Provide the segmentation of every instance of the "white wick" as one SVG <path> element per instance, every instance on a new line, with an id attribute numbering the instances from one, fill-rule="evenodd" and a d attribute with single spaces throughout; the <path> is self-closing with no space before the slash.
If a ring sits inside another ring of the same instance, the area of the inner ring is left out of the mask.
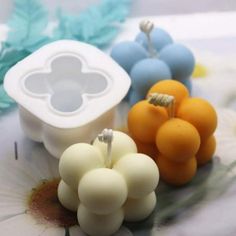
<path id="1" fill-rule="evenodd" d="M 152 30 L 154 26 L 153 22 L 152 22 L 149 20 L 142 20 L 140 23 L 140 30 L 144 32 L 145 33 L 150 34 L 150 33 Z"/>
<path id="2" fill-rule="evenodd" d="M 143 20 L 141 21 L 139 26 L 141 31 L 146 34 L 148 40 L 147 44 L 148 42 L 148 49 L 151 56 L 151 57 L 155 57 L 156 56 L 156 52 L 153 46 L 151 39 L 150 34 L 154 27 L 153 21 L 152 23 L 150 20 Z"/>
<path id="3" fill-rule="evenodd" d="M 151 104 L 156 105 L 154 106 L 160 105 L 158 106 L 168 107 L 169 109 L 169 116 L 172 117 L 174 116 L 174 103 L 175 99 L 174 96 L 169 95 L 165 94 L 156 93 L 152 93 L 148 98 L 148 102 Z"/>
<path id="4" fill-rule="evenodd" d="M 111 152 L 113 137 L 113 130 L 111 129 L 104 129 L 98 136 L 98 140 L 101 142 L 103 142 L 107 144 L 107 155 L 106 166 L 109 167 L 111 166 Z"/>

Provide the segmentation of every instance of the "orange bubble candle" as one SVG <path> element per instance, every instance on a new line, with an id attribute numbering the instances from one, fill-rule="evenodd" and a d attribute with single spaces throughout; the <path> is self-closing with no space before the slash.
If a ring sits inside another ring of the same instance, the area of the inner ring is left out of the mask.
<path id="1" fill-rule="evenodd" d="M 142 152 L 148 154 L 152 151 L 152 156 L 159 167 L 161 178 L 168 183 L 174 185 L 182 185 L 190 182 L 196 172 L 197 166 L 201 166 L 209 162 L 213 157 L 216 146 L 214 132 L 217 126 L 217 117 L 213 106 L 207 101 L 203 99 L 190 97 L 187 88 L 180 82 L 172 80 L 165 80 L 155 84 L 149 91 L 147 95 L 147 100 L 140 101 L 131 108 L 128 114 L 128 126 L 129 132 L 136 142 Z"/>

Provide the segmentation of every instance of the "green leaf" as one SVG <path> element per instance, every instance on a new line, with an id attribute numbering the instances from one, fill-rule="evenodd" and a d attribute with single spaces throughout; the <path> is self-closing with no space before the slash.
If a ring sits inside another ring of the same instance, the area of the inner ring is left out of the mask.
<path id="1" fill-rule="evenodd" d="M 0 82 L 1 84 L 7 71 L 14 65 L 19 61 L 21 60 L 30 54 L 30 52 L 23 49 L 20 50 L 13 48 L 8 44 L 4 43 L 2 47 L 2 49 L 0 53 Z"/>
<path id="2" fill-rule="evenodd" d="M 101 34 L 95 36 L 90 39 L 89 38 L 89 43 L 90 43 L 97 46 L 101 48 L 107 45 L 107 42 L 112 41 L 115 36 L 117 35 L 118 31 L 118 29 L 114 27 L 107 27 L 102 30 L 101 29 Z"/>
<path id="3" fill-rule="evenodd" d="M 89 43 L 99 47 L 103 47 L 107 45 L 112 41 L 117 34 L 119 30 L 119 24 L 116 23 L 122 22 L 128 14 L 131 1 L 129 0 L 119 0 L 121 1 L 113 0 L 102 0 L 100 4 L 93 6 L 89 8 L 78 16 L 74 15 L 68 15 L 61 12 L 63 11 L 59 11 L 57 15 L 59 23 L 57 28 L 55 29 L 54 34 L 59 38 L 67 38 L 81 41 Z"/>
<path id="4" fill-rule="evenodd" d="M 104 16 L 104 21 L 107 22 L 123 22 L 128 15 L 129 13 L 129 7 L 126 6 L 130 6 L 131 2 L 131 0 L 119 0 L 119 4 L 118 5 L 116 0 L 103 0 L 103 1 L 100 7 L 101 14 Z"/>
<path id="5" fill-rule="evenodd" d="M 69 26 L 72 24 L 70 22 L 74 20 L 74 17 L 69 15 L 65 15 L 60 8 L 58 9 L 57 10 L 56 15 L 58 19 L 58 25 L 55 29 L 53 33 L 53 38 L 54 40 L 65 39 L 74 39 L 73 35 L 71 34 L 71 30 Z"/>
<path id="6" fill-rule="evenodd" d="M 41 3 L 37 0 L 15 0 L 14 3 L 15 6 L 11 17 L 8 23 L 10 30 L 8 34 L 7 42 L 14 48 L 19 50 L 24 49 L 28 50 L 32 52 L 50 39 L 44 35 L 45 28 L 47 27 L 48 21 L 48 16 L 47 12 Z"/>

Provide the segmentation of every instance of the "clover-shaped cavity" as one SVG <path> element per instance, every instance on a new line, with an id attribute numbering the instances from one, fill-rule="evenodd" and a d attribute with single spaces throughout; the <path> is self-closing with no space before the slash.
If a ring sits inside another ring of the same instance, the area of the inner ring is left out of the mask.
<path id="1" fill-rule="evenodd" d="M 73 112 L 79 109 L 84 103 L 86 99 L 93 99 L 93 98 L 101 95 L 107 89 L 108 85 L 108 81 L 106 77 L 97 71 L 91 70 L 91 72 L 88 71 L 84 72 L 83 64 L 80 59 L 74 56 L 70 55 L 62 55 L 64 56 L 59 56 L 53 59 L 50 64 L 50 71 L 42 72 L 35 72 L 26 77 L 24 84 L 26 89 L 32 94 L 39 97 L 49 97 L 50 104 L 52 108 L 60 112 Z"/>

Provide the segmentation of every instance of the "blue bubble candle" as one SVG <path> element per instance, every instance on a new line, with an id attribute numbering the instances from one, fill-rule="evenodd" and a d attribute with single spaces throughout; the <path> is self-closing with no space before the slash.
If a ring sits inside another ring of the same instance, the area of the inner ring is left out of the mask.
<path id="1" fill-rule="evenodd" d="M 127 98 L 130 105 L 132 105 L 145 98 L 149 88 L 159 81 L 169 79 L 173 79 L 182 82 L 191 92 L 191 82 L 190 78 L 194 69 L 195 61 L 193 54 L 188 48 L 181 44 L 175 43 L 169 33 L 162 29 L 154 26 L 154 24 L 147 20 L 143 20 L 140 24 L 140 33 L 136 36 L 135 41 L 126 41 L 116 44 L 111 51 L 111 56 L 130 76 L 132 84 Z"/>

